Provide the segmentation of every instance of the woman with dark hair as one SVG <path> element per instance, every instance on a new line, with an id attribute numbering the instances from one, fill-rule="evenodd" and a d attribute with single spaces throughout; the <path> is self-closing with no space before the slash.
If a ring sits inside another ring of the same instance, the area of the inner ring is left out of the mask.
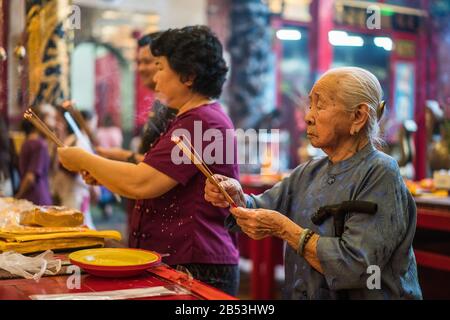
<path id="1" fill-rule="evenodd" d="M 195 26 L 165 31 L 154 41 L 151 48 L 153 55 L 157 57 L 156 90 L 165 105 L 178 110 L 177 116 L 146 155 L 143 162 L 136 164 L 114 161 L 90 154 L 78 148 L 62 148 L 58 150 L 61 162 L 67 169 L 75 171 L 86 171 L 90 174 L 85 178 L 92 182 L 96 181 L 114 192 L 126 197 L 137 199 L 131 222 L 130 246 L 169 254 L 163 261 L 172 266 L 184 266 L 196 278 L 233 295 L 237 294 L 239 279 L 237 237 L 223 226 L 228 211 L 222 208 L 218 208 L 205 201 L 203 194 L 205 178 L 192 163 L 178 162 L 180 154 L 178 148 L 171 140 L 172 134 L 176 134 L 181 130 L 195 142 L 197 151 L 205 150 L 206 143 L 202 133 L 208 130 L 215 133 L 216 141 L 234 129 L 231 120 L 226 116 L 219 103 L 213 100 L 220 96 L 228 69 L 222 55 L 222 47 L 219 41 L 207 27 Z M 229 143 L 222 143 L 215 150 L 216 154 L 220 154 L 228 161 L 206 161 L 213 172 L 238 177 L 238 169 L 236 157 L 236 142 L 233 135 Z"/>
<path id="2" fill-rule="evenodd" d="M 23 120 L 21 126 L 26 136 L 26 140 L 22 146 L 19 158 L 19 168 L 21 179 L 20 186 L 15 198 L 28 200 L 38 205 L 52 205 L 52 200 L 50 192 L 49 182 L 50 156 L 47 142 L 37 129 L 27 120 Z M 40 108 L 34 111 L 40 118 L 51 124 L 55 123 L 54 114 L 50 112 L 42 112 Z"/>

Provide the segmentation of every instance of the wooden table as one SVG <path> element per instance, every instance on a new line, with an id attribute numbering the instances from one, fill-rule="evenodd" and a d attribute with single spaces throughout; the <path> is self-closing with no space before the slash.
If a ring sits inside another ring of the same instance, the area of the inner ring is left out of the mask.
<path id="1" fill-rule="evenodd" d="M 12 279 L 0 280 L 0 300 L 30 300 L 32 295 L 69 294 L 99 292 L 129 289 L 148 288 L 163 286 L 178 285 L 191 292 L 187 294 L 137 298 L 137 299 L 154 300 L 235 300 L 237 299 L 219 290 L 195 280 L 187 281 L 185 274 L 183 274 L 163 264 L 149 269 L 141 275 L 127 278 L 106 278 L 98 277 L 86 274 L 82 274 L 79 289 L 69 289 L 68 281 L 70 275 L 62 275 L 42 277 L 37 284 L 34 280 L 20 279 Z"/>

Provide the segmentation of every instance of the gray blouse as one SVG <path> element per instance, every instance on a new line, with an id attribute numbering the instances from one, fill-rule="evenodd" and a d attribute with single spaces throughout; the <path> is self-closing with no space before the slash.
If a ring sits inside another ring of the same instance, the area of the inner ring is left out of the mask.
<path id="1" fill-rule="evenodd" d="M 422 295 L 418 280 L 416 263 L 412 245 L 416 224 L 416 206 L 400 175 L 397 163 L 393 158 L 375 149 L 369 144 L 350 158 L 332 165 L 327 157 L 312 160 L 297 167 L 292 174 L 261 195 L 246 195 L 248 207 L 275 210 L 287 216 L 303 228 L 309 228 L 320 235 L 317 247 L 317 255 L 325 274 L 318 272 L 290 246 L 285 245 L 285 286 L 283 294 L 285 299 L 336 299 L 344 297 L 351 299 L 421 299 Z M 346 216 L 344 232 L 340 239 L 334 235 L 333 217 L 328 218 L 322 225 L 317 226 L 311 222 L 311 217 L 321 206 L 341 203 L 348 200 L 360 200 L 374 202 L 379 206 L 377 212 L 373 215 L 349 212 Z M 233 228 L 235 222 L 231 215 L 227 221 L 228 227 Z"/>

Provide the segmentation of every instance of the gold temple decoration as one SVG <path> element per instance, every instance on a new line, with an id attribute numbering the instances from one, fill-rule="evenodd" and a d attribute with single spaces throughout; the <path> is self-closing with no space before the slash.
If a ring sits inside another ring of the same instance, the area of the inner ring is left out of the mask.
<path id="1" fill-rule="evenodd" d="M 67 36 L 65 25 L 70 8 L 70 0 L 46 0 L 36 1 L 26 0 L 26 6 L 27 10 L 26 23 L 27 38 L 26 49 L 28 56 L 28 63 L 29 77 L 28 81 L 29 95 L 29 105 L 35 105 L 45 102 L 55 104 L 69 95 L 69 64 Z"/>

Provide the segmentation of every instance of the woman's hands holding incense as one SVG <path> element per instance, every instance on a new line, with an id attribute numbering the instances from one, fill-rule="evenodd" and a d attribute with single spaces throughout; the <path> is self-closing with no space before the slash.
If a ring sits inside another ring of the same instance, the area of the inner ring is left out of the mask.
<path id="1" fill-rule="evenodd" d="M 84 169 L 83 162 L 87 153 L 84 149 L 77 147 L 64 147 L 57 149 L 58 155 L 59 160 L 66 169 L 70 171 L 79 172 L 83 179 L 86 184 L 96 186 L 94 185 L 99 185 L 98 181 L 87 171 Z"/>
<path id="2" fill-rule="evenodd" d="M 244 193 L 240 184 L 236 179 L 231 178 L 217 174 L 212 175 L 216 180 L 229 195 L 233 199 L 237 206 L 244 207 L 247 205 L 245 200 Z M 223 208 L 228 208 L 230 205 L 224 196 L 216 186 L 207 179 L 206 178 L 205 191 L 205 200 L 212 203 L 215 206 Z"/>
<path id="3" fill-rule="evenodd" d="M 94 186 L 99 185 L 100 185 L 96 179 L 87 171 L 81 171 L 81 175 L 83 179 L 86 184 Z"/>
<path id="4" fill-rule="evenodd" d="M 275 236 L 284 239 L 285 235 L 290 232 L 290 226 L 298 227 L 288 218 L 282 214 L 276 211 L 264 209 L 248 209 L 240 207 L 235 208 L 231 208 L 230 211 L 243 232 L 253 239 L 259 240 L 269 236 Z"/>
<path id="5" fill-rule="evenodd" d="M 239 207 L 235 208 L 231 208 L 230 211 L 243 232 L 253 239 L 258 240 L 271 236 L 277 237 L 287 242 L 291 247 L 297 251 L 300 237 L 304 229 L 286 216 L 279 212 L 273 210 L 263 209 L 249 209 Z M 323 274 L 325 273 L 317 256 L 317 246 L 319 239 L 319 235 L 314 234 L 311 239 L 305 247 L 304 256 L 314 269 Z"/>
<path id="6" fill-rule="evenodd" d="M 58 155 L 59 160 L 66 169 L 70 171 L 79 172 L 83 170 L 83 161 L 87 152 L 81 148 L 77 147 L 63 147 L 57 149 Z"/>

